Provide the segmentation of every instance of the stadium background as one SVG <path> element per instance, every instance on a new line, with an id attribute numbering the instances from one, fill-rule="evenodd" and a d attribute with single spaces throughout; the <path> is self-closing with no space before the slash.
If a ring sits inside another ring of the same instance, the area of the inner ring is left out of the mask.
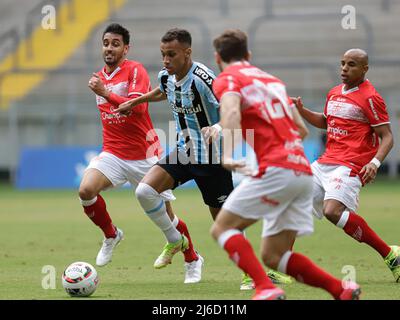
<path id="1" fill-rule="evenodd" d="M 38 212 L 52 211 L 48 199 L 62 195 L 72 198 L 64 210 L 60 221 L 67 223 L 71 211 L 77 211 L 72 220 L 78 224 L 85 221 L 75 195 L 81 172 L 93 154 L 98 151 L 101 144 L 101 125 L 93 94 L 86 85 L 91 74 L 103 66 L 101 54 L 101 36 L 105 26 L 111 22 L 119 22 L 130 30 L 132 45 L 128 58 L 140 61 L 148 69 L 153 86 L 157 85 L 156 78 L 161 66 L 159 40 L 168 28 L 178 26 L 188 29 L 193 35 L 193 58 L 217 70 L 213 57 L 212 39 L 226 28 L 240 28 L 248 33 L 253 56 L 252 62 L 284 80 L 290 95 L 303 97 L 305 104 L 316 111 L 322 110 L 327 90 L 339 82 L 339 61 L 344 51 L 357 46 L 368 51 L 370 59 L 370 69 L 368 77 L 386 100 L 391 118 L 395 145 L 379 174 L 386 179 L 367 195 L 382 204 L 396 199 L 394 193 L 398 188 L 400 153 L 398 145 L 400 114 L 400 19 L 400 1 L 396 0 L 206 0 L 202 1 L 184 0 L 2 0 L 0 4 L 0 150 L 0 197 L 3 204 L 0 217 L 4 226 L 8 223 L 17 229 L 16 224 L 26 218 L 27 210 L 37 198 L 43 198 L 44 203 Z M 158 103 L 149 107 L 154 126 L 168 132 L 168 121 L 173 120 L 168 104 Z M 56 14 L 56 30 L 44 30 L 41 24 L 46 14 L 41 12 L 45 5 L 55 6 Z M 321 132 L 310 127 L 311 133 L 307 141 L 310 158 L 315 157 L 319 152 Z M 342 19 L 347 15 L 341 11 L 347 4 L 356 8 L 356 29 L 342 28 Z M 398 211 L 398 203 L 389 209 L 388 226 L 394 219 L 394 212 Z M 132 194 L 114 194 L 109 196 L 131 202 Z M 18 193 L 17 189 L 47 189 L 36 193 Z M 72 188 L 64 193 L 52 193 L 48 189 L 63 188 Z M 191 203 L 190 194 L 178 193 L 184 201 Z M 51 224 L 48 230 L 63 230 Z M 81 230 L 91 229 L 88 221 Z M 72 261 L 57 261 L 60 266 Z M 87 241 L 92 244 L 95 231 Z M 91 245 L 90 255 L 98 248 Z M 10 214 L 17 218 L 12 223 Z M 73 259 L 72 252 L 65 254 Z M 378 206 L 374 201 L 369 207 Z M 206 220 L 205 231 L 210 222 Z"/>

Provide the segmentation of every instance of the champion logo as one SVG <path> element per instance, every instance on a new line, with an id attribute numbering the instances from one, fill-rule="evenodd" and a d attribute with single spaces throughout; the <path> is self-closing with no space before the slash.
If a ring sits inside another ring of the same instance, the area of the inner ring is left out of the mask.
<path id="1" fill-rule="evenodd" d="M 280 204 L 279 201 L 272 199 L 268 198 L 267 196 L 263 196 L 262 198 L 261 196 L 261 202 L 262 202 L 269 205 L 274 206 L 278 206 Z"/>

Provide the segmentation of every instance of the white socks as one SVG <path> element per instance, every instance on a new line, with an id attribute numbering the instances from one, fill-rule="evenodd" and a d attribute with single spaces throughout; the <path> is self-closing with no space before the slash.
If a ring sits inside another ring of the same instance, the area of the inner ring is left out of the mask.
<path id="1" fill-rule="evenodd" d="M 236 229 L 230 229 L 220 234 L 220 235 L 217 240 L 219 245 L 224 249 L 225 244 L 228 239 L 237 234 L 242 234 L 242 232 L 240 230 Z"/>
<path id="2" fill-rule="evenodd" d="M 347 222 L 349 218 L 350 213 L 347 209 L 343 211 L 341 216 L 339 220 L 336 225 L 338 227 L 343 229 Z"/>
<path id="3" fill-rule="evenodd" d="M 277 270 L 278 271 L 282 273 L 286 274 L 287 269 L 287 265 L 290 258 L 292 254 L 292 251 L 286 251 L 282 256 L 280 261 L 279 262 Z"/>
<path id="4" fill-rule="evenodd" d="M 97 195 L 96 197 L 90 200 L 83 200 L 80 198 L 79 198 L 81 205 L 86 207 L 89 206 L 93 205 L 97 200 Z"/>
<path id="5" fill-rule="evenodd" d="M 164 201 L 159 193 L 150 186 L 144 183 L 139 183 L 136 189 L 136 196 L 139 202 L 149 218 L 162 230 L 168 242 L 170 243 L 179 241 L 182 237 L 179 231 L 175 228 L 168 215 L 166 209 Z"/>

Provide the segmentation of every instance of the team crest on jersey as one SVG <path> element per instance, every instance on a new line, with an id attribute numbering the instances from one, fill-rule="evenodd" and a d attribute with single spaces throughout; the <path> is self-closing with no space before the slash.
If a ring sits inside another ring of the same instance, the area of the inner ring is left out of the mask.
<path id="1" fill-rule="evenodd" d="M 193 91 L 190 89 L 186 92 L 175 91 L 175 99 L 181 101 L 182 101 L 183 98 L 185 98 L 191 101 L 193 101 L 195 97 Z"/>

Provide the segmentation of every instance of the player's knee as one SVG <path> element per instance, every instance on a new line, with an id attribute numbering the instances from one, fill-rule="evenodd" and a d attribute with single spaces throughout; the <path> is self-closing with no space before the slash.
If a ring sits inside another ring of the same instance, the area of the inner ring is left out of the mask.
<path id="1" fill-rule="evenodd" d="M 221 229 L 218 224 L 214 222 L 210 229 L 210 233 L 212 237 L 216 240 L 218 240 L 219 236 L 221 233 Z"/>
<path id="2" fill-rule="evenodd" d="M 333 206 L 328 205 L 323 208 L 323 213 L 326 218 L 330 221 L 335 224 L 339 221 L 343 210 L 341 208 Z"/>
<path id="3" fill-rule="evenodd" d="M 139 183 L 136 189 L 135 194 L 135 195 L 139 202 L 143 201 L 144 200 L 152 199 L 154 197 L 158 195 L 158 194 L 152 187 L 147 184 L 143 183 Z"/>
<path id="4" fill-rule="evenodd" d="M 96 197 L 97 195 L 96 191 L 92 187 L 84 185 L 85 186 L 80 186 L 79 191 L 79 198 L 83 200 L 90 200 Z"/>
<path id="5" fill-rule="evenodd" d="M 271 253 L 266 254 L 262 254 L 262 259 L 264 264 L 268 267 L 276 270 L 279 264 L 281 257 L 281 255 L 273 253 L 269 252 Z"/>

